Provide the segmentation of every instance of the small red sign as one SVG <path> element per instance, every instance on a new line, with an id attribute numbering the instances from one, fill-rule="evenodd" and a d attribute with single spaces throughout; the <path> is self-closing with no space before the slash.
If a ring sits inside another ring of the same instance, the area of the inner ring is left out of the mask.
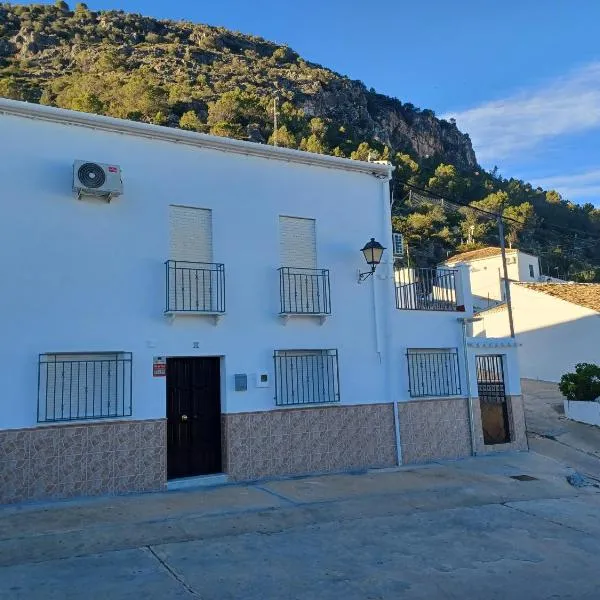
<path id="1" fill-rule="evenodd" d="M 166 377 L 166 357 L 154 357 L 153 362 L 153 377 Z"/>
<path id="2" fill-rule="evenodd" d="M 109 166 L 108 169 L 108 171 L 112 173 L 116 173 L 118 172 L 118 168 L 114 166 Z"/>

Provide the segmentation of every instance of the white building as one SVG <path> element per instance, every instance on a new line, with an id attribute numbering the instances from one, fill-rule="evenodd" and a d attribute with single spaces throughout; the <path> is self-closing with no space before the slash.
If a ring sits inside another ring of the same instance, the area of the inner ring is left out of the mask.
<path id="1" fill-rule="evenodd" d="M 587 362 L 600 364 L 600 284 L 560 283 L 515 283 L 510 286 L 516 337 L 520 345 L 519 358 L 522 377 L 553 382 L 558 382 L 563 374 L 574 371 L 576 363 Z M 507 309 L 505 304 L 479 313 L 480 321 L 474 324 L 474 335 L 493 337 L 507 335 L 509 331 Z"/>
<path id="2" fill-rule="evenodd" d="M 471 286 L 475 310 L 484 310 L 505 301 L 504 273 L 502 264 L 501 249 L 493 246 L 472 251 L 461 253 L 446 260 L 443 265 L 449 268 L 461 263 L 469 264 Z M 544 281 L 548 278 L 541 276 L 539 261 L 537 257 L 517 249 L 506 249 L 508 279 L 511 281 L 532 282 Z"/>
<path id="3" fill-rule="evenodd" d="M 286 474 L 388 466 L 526 446 L 515 347 L 510 340 L 471 340 L 463 336 L 463 321 L 474 314 L 465 268 L 445 274 L 453 286 L 449 301 L 436 302 L 437 278 L 416 273 L 409 293 L 396 289 L 389 250 L 374 274 L 358 284 L 358 272 L 369 271 L 359 248 L 372 237 L 391 249 L 388 167 L 0 99 L 1 269 L 4 291 L 0 298 L 0 503 L 46 498 L 164 489 L 170 479 L 221 472 L 234 481 Z M 505 444 L 499 446 L 482 419 L 478 395 L 478 376 L 503 383 L 503 397 L 493 399 L 507 427 Z M 124 194 L 107 199 L 72 193 L 74 178 L 97 186 L 104 176 L 123 180 Z M 77 159 L 108 166 L 81 174 L 72 166 Z"/>

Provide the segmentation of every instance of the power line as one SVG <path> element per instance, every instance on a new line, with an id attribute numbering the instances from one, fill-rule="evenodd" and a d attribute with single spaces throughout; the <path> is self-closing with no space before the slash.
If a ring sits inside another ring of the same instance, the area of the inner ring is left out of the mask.
<path id="1" fill-rule="evenodd" d="M 472 205 L 466 201 L 455 199 L 451 200 L 438 194 L 434 196 L 431 191 L 414 185 L 399 179 L 397 181 L 409 188 L 418 192 L 424 196 L 421 202 L 428 202 L 442 206 L 449 205 L 454 205 L 456 210 L 463 208 L 467 208 L 491 218 L 498 219 L 498 213 L 494 213 Z M 551 230 L 554 229 L 576 234 L 582 234 L 588 236 L 597 236 L 600 240 L 600 232 L 589 231 L 556 225 L 549 225 L 542 220 L 537 225 L 539 229 Z M 532 226 L 528 222 L 501 215 L 503 220 L 524 226 Z"/>

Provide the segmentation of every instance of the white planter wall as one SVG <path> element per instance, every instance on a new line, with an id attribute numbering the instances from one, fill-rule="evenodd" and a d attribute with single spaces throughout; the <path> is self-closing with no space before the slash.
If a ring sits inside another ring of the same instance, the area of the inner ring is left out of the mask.
<path id="1" fill-rule="evenodd" d="M 570 419 L 576 421 L 593 425 L 600 426 L 600 402 L 592 401 L 594 402 L 564 400 L 564 405 L 565 415 Z"/>

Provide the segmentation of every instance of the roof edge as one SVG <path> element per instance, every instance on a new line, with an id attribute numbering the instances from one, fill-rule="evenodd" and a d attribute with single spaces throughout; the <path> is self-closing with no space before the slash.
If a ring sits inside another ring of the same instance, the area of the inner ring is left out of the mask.
<path id="1" fill-rule="evenodd" d="M 215 150 L 322 167 L 358 172 L 389 180 L 392 172 L 392 166 L 312 153 L 296 150 L 194 132 L 100 115 L 70 110 L 15 100 L 0 98 L 0 114 L 36 119 L 65 124 L 82 126 L 112 132 L 133 134 L 138 136 L 185 144 Z"/>
<path id="2" fill-rule="evenodd" d="M 488 312 L 494 311 L 498 311 L 499 312 L 508 308 L 508 306 L 506 302 L 502 302 L 493 306 L 480 310 L 475 313 L 475 315 L 479 315 Z"/>

